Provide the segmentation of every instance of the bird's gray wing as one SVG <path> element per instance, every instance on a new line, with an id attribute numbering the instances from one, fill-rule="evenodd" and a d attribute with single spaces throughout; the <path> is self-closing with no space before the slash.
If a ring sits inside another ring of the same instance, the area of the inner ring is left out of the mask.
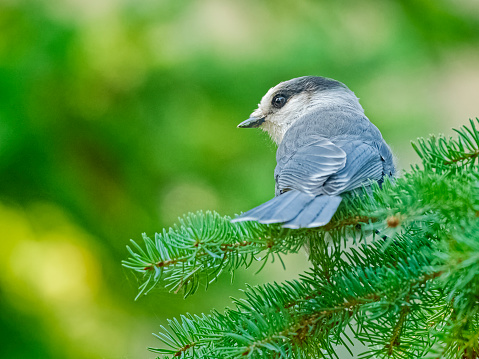
<path id="1" fill-rule="evenodd" d="M 278 159 L 278 163 L 275 172 L 277 192 L 282 193 L 291 190 L 298 190 L 313 196 L 323 194 L 322 187 L 328 178 L 346 166 L 346 159 L 347 155 L 345 151 L 326 138 L 317 136 L 311 136 L 308 141 L 292 147 Z"/>
<path id="2" fill-rule="evenodd" d="M 349 142 L 340 147 L 347 153 L 347 158 L 345 166 L 336 173 L 329 177 L 323 186 L 324 193 L 330 195 L 334 195 L 353 190 L 368 184 L 371 180 L 380 181 L 386 175 L 385 170 L 385 161 L 377 146 L 357 140 Z"/>

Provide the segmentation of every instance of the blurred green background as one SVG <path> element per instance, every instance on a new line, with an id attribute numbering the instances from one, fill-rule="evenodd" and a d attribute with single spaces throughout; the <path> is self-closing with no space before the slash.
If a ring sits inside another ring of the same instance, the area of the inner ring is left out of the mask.
<path id="1" fill-rule="evenodd" d="M 140 240 L 142 231 L 152 235 L 188 211 L 211 209 L 230 216 L 270 199 L 274 193 L 275 146 L 262 131 L 235 128 L 253 111 L 263 94 L 278 82 L 302 75 L 323 75 L 345 82 L 359 97 L 368 117 L 379 127 L 404 169 L 417 160 L 409 141 L 433 133 L 452 134 L 451 128 L 479 115 L 479 0 L 305 1 L 212 0 L 194 1 L 161 0 L 0 0 L 0 316 L 0 358 L 154 358 L 145 347 L 158 345 L 152 334 L 168 318 L 186 312 L 199 313 L 214 307 L 223 309 L 245 284 L 292 278 L 308 267 L 304 253 L 288 258 L 286 272 L 274 264 L 259 275 L 239 272 L 232 286 L 226 275 L 211 289 L 186 299 L 157 290 L 136 302 L 137 279 L 121 266 L 129 239 Z"/>

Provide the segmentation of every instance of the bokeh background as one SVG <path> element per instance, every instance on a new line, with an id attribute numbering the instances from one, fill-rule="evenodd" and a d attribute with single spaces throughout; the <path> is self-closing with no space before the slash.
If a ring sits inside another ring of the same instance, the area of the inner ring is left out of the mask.
<path id="1" fill-rule="evenodd" d="M 181 214 L 200 209 L 235 215 L 273 197 L 274 144 L 259 130 L 238 130 L 235 125 L 247 118 L 265 92 L 280 81 L 303 75 L 323 75 L 343 81 L 356 93 L 369 116 L 392 147 L 402 169 L 417 161 L 409 141 L 433 133 L 447 133 L 479 114 L 479 0 L 368 0 L 364 1 L 152 0 L 0 0 L 0 317 L 0 358 L 154 358 L 145 348 L 158 345 L 152 334 L 169 318 L 185 312 L 199 313 L 228 305 L 230 295 L 238 296 L 243 285 L 292 278 L 307 267 L 305 254 L 288 257 L 286 272 L 274 264 L 255 277 L 250 271 L 239 273 L 232 285 L 226 275 L 218 283 L 188 299 L 158 290 L 135 302 L 138 280 L 119 264 L 127 255 L 125 248 L 130 239 L 140 240 L 142 231 L 150 235 L 172 225 Z"/>

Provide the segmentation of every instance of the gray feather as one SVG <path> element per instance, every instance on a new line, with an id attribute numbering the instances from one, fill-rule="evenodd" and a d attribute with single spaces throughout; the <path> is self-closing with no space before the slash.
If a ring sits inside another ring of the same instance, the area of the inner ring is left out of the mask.
<path id="1" fill-rule="evenodd" d="M 249 221 L 253 220 L 258 221 L 261 223 L 280 223 L 289 221 L 297 215 L 308 203 L 312 201 L 314 197 L 308 195 L 298 191 L 289 191 L 279 196 L 275 197 L 269 201 L 251 210 L 232 220 L 232 222 Z"/>
<path id="2" fill-rule="evenodd" d="M 383 175 L 383 162 L 377 149 L 361 141 L 353 141 L 346 144 L 343 148 L 347 154 L 347 159 L 346 164 L 341 170 L 329 177 L 324 186 L 324 192 L 328 194 L 337 194 L 352 190 L 362 186 L 368 183 L 372 180 L 380 180 Z"/>
<path id="3" fill-rule="evenodd" d="M 309 223 L 306 227 L 311 228 L 322 226 L 328 224 L 333 216 L 336 212 L 338 207 L 342 200 L 341 196 L 330 196 L 324 195 L 317 198 L 327 197 L 327 202 L 321 211 L 317 214 L 316 218 Z"/>
<path id="4" fill-rule="evenodd" d="M 267 224 L 274 223 L 281 223 L 286 222 L 292 219 L 307 206 L 314 198 L 314 197 L 304 193 L 297 191 L 291 191 L 277 197 L 275 208 L 269 208 L 266 212 L 265 210 L 257 220 L 261 223 Z M 290 197 L 286 199 L 282 199 L 287 193 L 291 193 Z"/>
<path id="5" fill-rule="evenodd" d="M 292 192 L 287 192 L 280 196 L 275 197 L 272 199 L 244 213 L 238 217 L 232 220 L 232 222 L 247 221 L 253 220 L 257 220 L 272 209 L 276 209 L 279 204 L 286 202 L 288 203 L 291 199 L 298 195 L 298 193 L 291 191 Z"/>
<path id="6" fill-rule="evenodd" d="M 275 171 L 276 177 L 277 187 L 281 189 L 296 189 L 303 192 L 314 195 L 320 194 L 320 188 L 329 177 L 345 166 L 346 160 L 346 153 L 340 148 L 327 139 L 317 136 L 312 136 L 310 142 L 298 148 L 291 154 L 279 162 Z"/>
<path id="7" fill-rule="evenodd" d="M 290 228 L 302 228 L 306 227 L 310 228 L 324 225 L 329 222 L 336 211 L 342 199 L 341 197 L 337 196 L 320 195 L 316 197 L 306 206 L 302 210 L 295 218 L 283 224 L 283 227 Z"/>

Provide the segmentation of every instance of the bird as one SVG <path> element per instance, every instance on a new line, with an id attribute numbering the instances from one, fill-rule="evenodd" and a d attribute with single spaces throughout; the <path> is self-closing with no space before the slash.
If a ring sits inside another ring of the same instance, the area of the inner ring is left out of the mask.
<path id="1" fill-rule="evenodd" d="M 268 133 L 277 146 L 276 158 L 277 164 L 274 171 L 275 185 L 275 197 L 233 219 L 232 222 L 255 221 L 265 224 L 281 223 L 282 227 L 295 229 L 320 227 L 328 224 L 337 210 L 345 194 L 360 188 L 366 188 L 376 181 L 380 184 L 388 177 L 394 177 L 395 171 L 394 158 L 390 148 L 383 138 L 378 128 L 366 117 L 357 97 L 346 85 L 333 79 L 319 76 L 304 76 L 282 82 L 268 90 L 249 118 L 238 125 L 239 128 L 260 128 Z"/>

